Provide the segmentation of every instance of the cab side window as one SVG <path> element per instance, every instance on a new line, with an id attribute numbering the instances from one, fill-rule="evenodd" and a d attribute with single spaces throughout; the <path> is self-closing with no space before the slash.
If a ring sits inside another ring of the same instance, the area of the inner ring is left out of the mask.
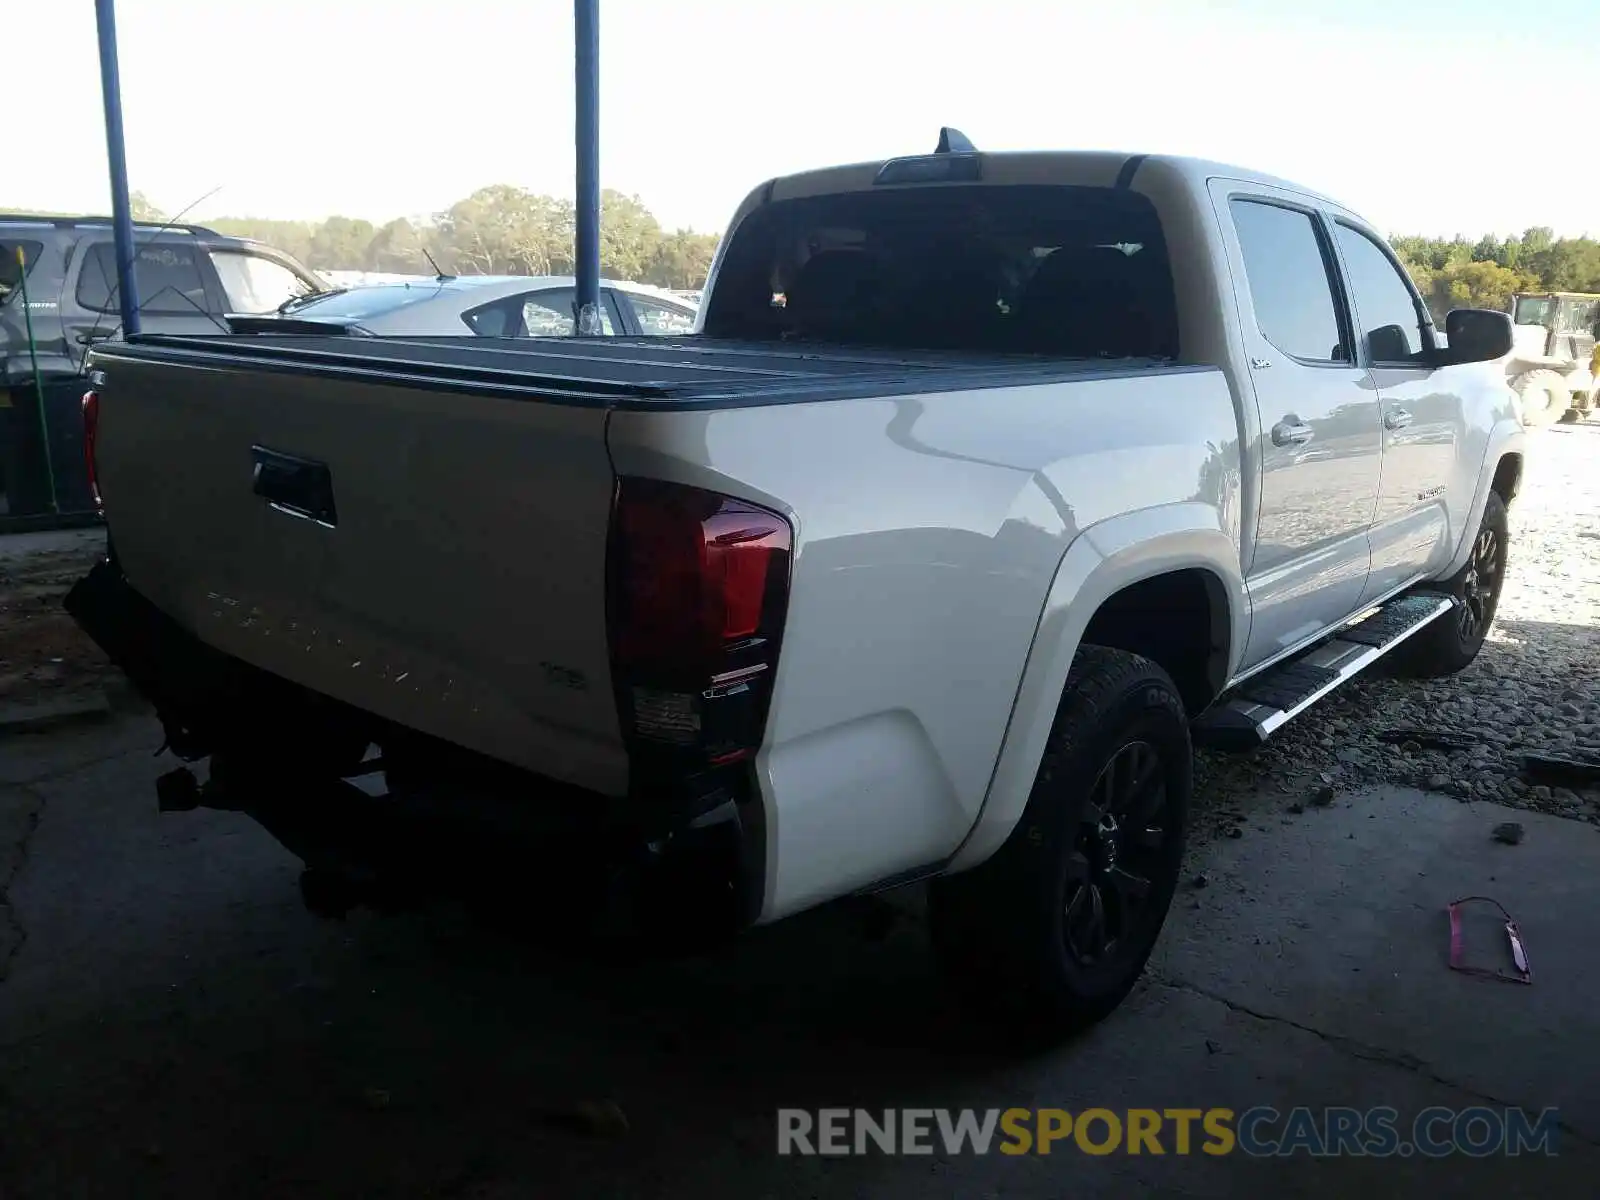
<path id="1" fill-rule="evenodd" d="M 1427 349 L 1419 307 L 1410 286 L 1390 256 L 1371 236 L 1340 221 L 1335 226 L 1339 247 L 1345 263 L 1362 338 L 1372 363 L 1417 365 L 1427 361 Z"/>
<path id="2" fill-rule="evenodd" d="M 1351 364 L 1353 360 L 1339 314 L 1325 241 L 1315 218 L 1309 212 L 1264 201 L 1234 199 L 1229 204 L 1238 237 L 1257 324 L 1264 339 L 1293 359 L 1312 364 Z"/>

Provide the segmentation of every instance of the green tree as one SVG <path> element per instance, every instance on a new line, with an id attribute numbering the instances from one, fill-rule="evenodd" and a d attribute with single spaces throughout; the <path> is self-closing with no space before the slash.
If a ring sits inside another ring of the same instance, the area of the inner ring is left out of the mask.
<path id="1" fill-rule="evenodd" d="M 1542 248 L 1528 253 L 1523 260 L 1529 271 L 1536 275 L 1543 289 L 1557 291 L 1594 291 L 1600 287 L 1600 244 L 1586 238 L 1557 240 Z"/>
<path id="2" fill-rule="evenodd" d="M 314 265 L 309 262 L 312 243 L 317 227 L 314 222 L 277 220 L 245 217 L 224 217 L 208 222 L 209 226 L 226 235 L 257 240 L 281 250 L 307 265 Z"/>
<path id="3" fill-rule="evenodd" d="M 1525 253 L 1536 253 L 1548 249 L 1554 241 L 1554 231 L 1548 227 L 1531 227 L 1522 234 L 1521 243 Z"/>
<path id="4" fill-rule="evenodd" d="M 437 217 L 437 243 L 452 261 L 440 266 L 461 273 L 520 275 L 564 274 L 571 271 L 575 223 L 572 203 L 503 184 L 481 188 Z"/>
<path id="5" fill-rule="evenodd" d="M 1488 234 L 1469 246 L 1463 237 L 1447 240 L 1405 234 L 1391 238 L 1391 244 L 1439 318 L 1451 307 L 1467 305 L 1507 309 L 1511 295 L 1521 292 L 1566 291 L 1600 293 L 1600 242 L 1588 237 L 1557 239 L 1549 227 L 1533 227 L 1503 240 Z"/>
<path id="6" fill-rule="evenodd" d="M 1405 243 L 1420 242 L 1422 239 L 1399 239 L 1395 245 L 1396 255 L 1411 277 L 1419 292 L 1426 297 L 1432 289 L 1435 271 L 1428 264 L 1427 248 Z"/>
<path id="7" fill-rule="evenodd" d="M 1503 312 L 1509 310 L 1510 297 L 1515 293 L 1527 290 L 1536 282 L 1525 274 L 1502 266 L 1493 261 L 1471 261 L 1452 265 L 1434 275 L 1429 291 L 1425 293 L 1436 320 L 1442 320 L 1449 310 L 1456 308 L 1485 308 Z"/>
<path id="8" fill-rule="evenodd" d="M 370 241 L 363 255 L 363 264 L 366 269 L 382 272 L 412 273 L 427 269 L 422 234 L 411 222 L 403 218 L 397 218 L 378 229 Z"/>
<path id="9" fill-rule="evenodd" d="M 316 269 L 333 270 L 359 270 L 364 268 L 366 251 L 375 234 L 374 226 L 366 219 L 332 216 L 316 227 L 306 253 L 306 264 Z"/>
<path id="10" fill-rule="evenodd" d="M 720 239 L 718 235 L 697 233 L 691 230 L 679 230 L 663 237 L 657 245 L 651 261 L 640 281 L 667 288 L 694 289 L 704 285 Z"/>
<path id="11" fill-rule="evenodd" d="M 130 194 L 129 203 L 132 220 L 156 223 L 164 222 L 168 219 L 166 214 L 152 202 L 141 191 L 134 191 Z"/>
<path id="12" fill-rule="evenodd" d="M 662 235 L 660 224 L 639 198 L 608 189 L 601 194 L 600 257 L 602 274 L 615 279 L 640 281 L 653 262 Z"/>

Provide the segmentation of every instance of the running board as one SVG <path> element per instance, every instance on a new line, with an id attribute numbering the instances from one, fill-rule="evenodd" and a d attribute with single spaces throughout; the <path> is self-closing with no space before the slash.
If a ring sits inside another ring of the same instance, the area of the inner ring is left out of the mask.
<path id="1" fill-rule="evenodd" d="M 1330 638 L 1290 660 L 1242 683 L 1199 717 L 1191 730 L 1196 745 L 1222 750 L 1245 751 L 1260 745 L 1284 724 L 1357 675 L 1427 625 L 1453 610 L 1454 600 L 1435 594 L 1415 594 L 1394 599 L 1345 627 Z"/>

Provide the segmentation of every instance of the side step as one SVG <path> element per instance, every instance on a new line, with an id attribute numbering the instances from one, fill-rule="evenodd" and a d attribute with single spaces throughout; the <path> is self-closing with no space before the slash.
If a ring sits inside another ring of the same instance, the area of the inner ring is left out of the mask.
<path id="1" fill-rule="evenodd" d="M 1195 745 L 1222 750 L 1245 751 L 1264 743 L 1279 727 L 1361 672 L 1418 631 L 1451 611 L 1455 601 L 1439 595 L 1411 594 L 1388 602 L 1291 660 L 1245 681 L 1196 720 L 1192 730 Z"/>

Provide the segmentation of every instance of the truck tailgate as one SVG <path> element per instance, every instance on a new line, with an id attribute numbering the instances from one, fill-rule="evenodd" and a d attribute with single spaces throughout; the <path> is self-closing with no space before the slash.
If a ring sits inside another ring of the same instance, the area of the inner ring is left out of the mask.
<path id="1" fill-rule="evenodd" d="M 606 408 L 239 367 L 111 359 L 102 385 L 96 456 L 111 536 L 129 583 L 211 646 L 335 699 L 560 780 L 613 795 L 626 791 L 628 769 L 611 688 L 605 624 L 606 545 L 615 482 L 605 445 Z"/>

